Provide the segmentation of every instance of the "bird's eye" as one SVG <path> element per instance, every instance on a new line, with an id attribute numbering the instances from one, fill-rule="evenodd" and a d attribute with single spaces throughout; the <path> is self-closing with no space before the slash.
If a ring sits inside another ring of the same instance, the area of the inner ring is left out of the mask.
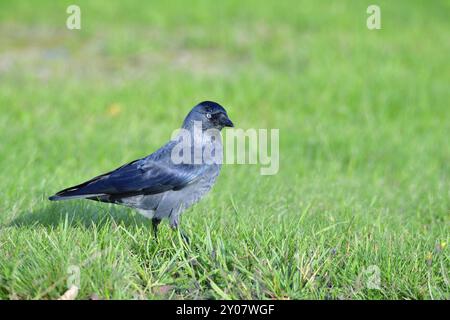
<path id="1" fill-rule="evenodd" d="M 206 113 L 206 117 L 209 119 L 211 119 L 212 115 L 210 113 Z"/>

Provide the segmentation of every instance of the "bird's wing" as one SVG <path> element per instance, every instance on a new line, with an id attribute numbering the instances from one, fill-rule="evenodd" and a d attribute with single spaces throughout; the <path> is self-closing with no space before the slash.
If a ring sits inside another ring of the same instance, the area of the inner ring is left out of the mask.
<path id="1" fill-rule="evenodd" d="M 58 192 L 55 196 L 64 197 L 105 195 L 129 196 L 143 194 L 155 194 L 170 190 L 178 190 L 195 181 L 202 176 L 205 170 L 205 166 L 185 165 L 175 165 L 171 163 L 144 158 L 139 160 L 134 161 L 115 170 L 94 178 L 79 185 Z"/>

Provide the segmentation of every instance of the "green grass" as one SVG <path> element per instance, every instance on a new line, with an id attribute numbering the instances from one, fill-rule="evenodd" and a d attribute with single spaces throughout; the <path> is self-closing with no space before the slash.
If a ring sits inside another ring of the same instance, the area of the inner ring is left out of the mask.
<path id="1" fill-rule="evenodd" d="M 54 299 L 65 293 L 72 265 L 80 267 L 80 300 L 95 294 L 100 298 L 287 299 L 449 299 L 450 183 L 449 38 L 449 1 L 378 1 L 382 11 L 382 31 L 369 31 L 366 27 L 366 7 L 374 1 L 289 1 L 266 3 L 259 1 L 195 2 L 187 6 L 183 0 L 144 5 L 142 1 L 110 2 L 77 1 L 82 11 L 82 31 L 70 31 L 65 28 L 66 8 L 73 1 L 0 2 L 0 166 L 1 170 L 0 207 L 0 299 Z M 152 239 L 150 223 L 128 208 L 83 201 L 52 203 L 46 198 L 55 192 L 150 153 L 166 142 L 192 106 L 205 99 L 218 101 L 226 107 L 232 120 L 241 128 L 280 128 L 280 172 L 273 176 L 261 176 L 257 165 L 226 165 L 210 195 L 183 215 L 182 226 L 192 240 L 188 246 L 164 222 L 158 244 Z M 372 266 L 380 270 L 380 289 L 368 288 Z"/>

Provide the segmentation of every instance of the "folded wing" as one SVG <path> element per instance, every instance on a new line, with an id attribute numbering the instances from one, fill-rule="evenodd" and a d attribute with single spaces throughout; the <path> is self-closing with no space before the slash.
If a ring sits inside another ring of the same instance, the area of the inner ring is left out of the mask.
<path id="1" fill-rule="evenodd" d="M 105 195 L 119 196 L 123 197 L 144 194 L 155 194 L 171 190 L 178 190 L 195 181 L 204 174 L 205 166 L 199 166 L 183 164 L 177 165 L 170 163 L 158 161 L 158 162 L 145 158 L 127 164 L 115 170 L 96 177 L 83 183 L 60 191 L 48 199 L 53 200 L 58 200 L 78 198 L 93 198 Z"/>

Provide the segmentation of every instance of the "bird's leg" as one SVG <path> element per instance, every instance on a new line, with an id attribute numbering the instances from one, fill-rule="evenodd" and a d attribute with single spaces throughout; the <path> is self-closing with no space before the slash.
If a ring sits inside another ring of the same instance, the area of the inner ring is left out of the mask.
<path id="1" fill-rule="evenodd" d="M 161 221 L 161 219 L 156 218 L 152 218 L 152 227 L 155 239 L 157 240 L 157 236 L 158 226 Z"/>

